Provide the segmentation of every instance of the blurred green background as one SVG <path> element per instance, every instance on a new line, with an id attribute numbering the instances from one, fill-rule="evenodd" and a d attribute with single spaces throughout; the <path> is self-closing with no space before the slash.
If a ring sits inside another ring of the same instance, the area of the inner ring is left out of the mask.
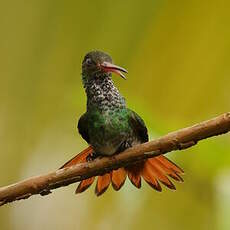
<path id="1" fill-rule="evenodd" d="M 230 1 L 171 1 L 142 1 L 134 0 L 120 1 L 72 1 L 36 0 L 24 1 L 10 0 L 1 2 L 0 13 L 0 180 L 1 186 L 35 175 L 48 172 L 57 168 L 76 153 L 87 146 L 76 131 L 76 122 L 85 109 L 86 100 L 81 81 L 81 62 L 85 53 L 93 49 L 103 50 L 111 54 L 115 63 L 128 69 L 127 81 L 114 77 L 115 83 L 127 100 L 128 106 L 140 114 L 146 122 L 152 138 L 215 116 L 228 111 L 230 106 L 230 27 L 230 18 L 229 13 Z M 136 189 L 127 181 L 121 192 L 114 192 L 111 188 L 99 199 L 93 193 L 93 188 L 78 196 L 73 195 L 76 184 L 54 191 L 52 195 L 45 197 L 35 196 L 26 201 L 16 202 L 0 208 L 0 230 L 45 229 L 164 229 L 217 229 L 226 230 L 230 229 L 230 135 L 225 135 L 204 141 L 193 148 L 167 155 L 185 170 L 185 184 L 177 184 L 177 192 L 165 190 L 161 193 L 157 193 L 144 183 L 141 190 Z"/>

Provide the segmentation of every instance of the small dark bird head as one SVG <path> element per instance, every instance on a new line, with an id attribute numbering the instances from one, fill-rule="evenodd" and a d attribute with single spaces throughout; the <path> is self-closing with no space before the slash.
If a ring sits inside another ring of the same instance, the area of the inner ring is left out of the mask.
<path id="1" fill-rule="evenodd" d="M 95 78 L 106 77 L 110 77 L 112 72 L 120 76 L 125 79 L 125 77 L 122 72 L 128 73 L 126 72 L 128 71 L 121 67 L 112 64 L 112 58 L 107 54 L 103 52 L 99 51 L 92 51 L 88 53 L 85 55 L 82 65 L 82 69 L 83 81 Z"/>

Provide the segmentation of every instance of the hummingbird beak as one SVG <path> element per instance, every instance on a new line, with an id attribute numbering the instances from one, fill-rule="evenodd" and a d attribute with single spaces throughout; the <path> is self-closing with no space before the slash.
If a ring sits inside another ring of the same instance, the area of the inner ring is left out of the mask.
<path id="1" fill-rule="evenodd" d="M 109 62 L 102 62 L 104 63 L 100 64 L 101 68 L 106 72 L 110 72 L 114 73 L 118 75 L 124 79 L 126 79 L 125 75 L 121 72 L 127 73 L 129 72 L 125 69 L 119 66 L 113 64 Z"/>

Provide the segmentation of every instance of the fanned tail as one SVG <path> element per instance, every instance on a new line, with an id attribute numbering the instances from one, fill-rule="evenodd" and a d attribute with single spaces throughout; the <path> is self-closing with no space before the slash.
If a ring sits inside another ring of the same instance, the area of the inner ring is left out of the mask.
<path id="1" fill-rule="evenodd" d="M 176 188 L 172 181 L 167 177 L 170 177 L 179 182 L 183 182 L 181 175 L 185 172 L 174 163 L 161 154 L 160 156 L 153 158 L 148 159 L 142 162 L 129 166 L 120 168 L 100 176 L 98 176 L 95 189 L 95 194 L 98 196 L 102 195 L 107 189 L 111 183 L 114 190 L 118 191 L 123 186 L 128 175 L 129 179 L 135 187 L 140 188 L 141 186 L 141 177 L 153 188 L 158 191 L 163 191 L 159 182 L 160 182 L 164 185 L 170 189 L 175 190 Z M 60 169 L 63 168 L 69 167 L 76 164 L 85 162 L 87 161 L 87 157 L 93 153 L 93 148 L 90 146 L 84 150 L 63 165 Z M 76 190 L 76 193 L 81 193 L 88 189 L 94 181 L 96 177 L 91 177 L 80 182 Z"/>
<path id="2" fill-rule="evenodd" d="M 162 191 L 162 190 L 161 186 L 159 182 L 160 182 L 164 185 L 170 189 L 175 190 L 176 188 L 174 184 L 172 182 L 168 177 L 170 177 L 179 182 L 183 182 L 183 180 L 181 176 L 179 176 L 185 172 L 178 166 L 161 154 L 160 156 L 153 158 L 148 159 L 135 167 L 131 166 L 132 167 L 127 167 L 129 178 L 134 185 L 139 188 L 141 187 L 141 175 L 145 181 L 153 188 L 158 191 Z M 137 180 L 138 177 L 138 187 L 136 182 Z"/>

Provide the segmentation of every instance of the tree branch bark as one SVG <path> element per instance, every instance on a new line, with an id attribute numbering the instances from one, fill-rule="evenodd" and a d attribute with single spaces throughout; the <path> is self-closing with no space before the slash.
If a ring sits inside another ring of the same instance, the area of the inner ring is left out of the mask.
<path id="1" fill-rule="evenodd" d="M 190 127 L 179 130 L 168 134 L 164 136 L 146 143 L 132 147 L 117 155 L 110 157 L 106 157 L 90 162 L 79 164 L 68 168 L 60 169 L 44 175 L 33 177 L 11 185 L 0 188 L 0 206 L 10 202 L 22 199 L 26 199 L 35 194 L 46 195 L 50 194 L 51 190 L 71 184 L 93 176 L 100 175 L 110 171 L 142 160 L 160 155 L 175 150 L 180 150 L 188 148 L 195 145 L 200 140 L 230 132 L 230 112 L 228 112 L 210 120 L 205 121 Z"/>

